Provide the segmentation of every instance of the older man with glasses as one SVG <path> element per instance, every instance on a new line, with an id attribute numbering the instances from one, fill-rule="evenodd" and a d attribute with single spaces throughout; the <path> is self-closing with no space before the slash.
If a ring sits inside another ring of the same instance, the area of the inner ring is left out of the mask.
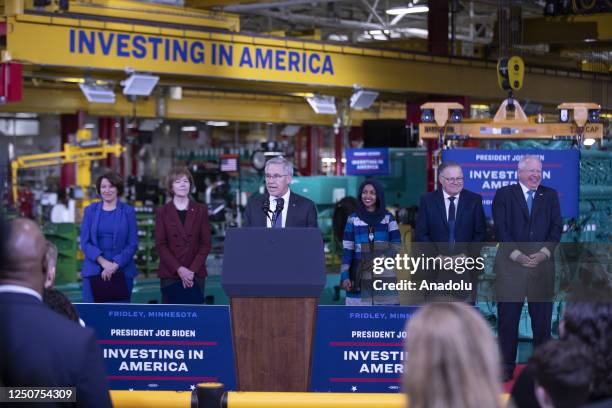
<path id="1" fill-rule="evenodd" d="M 285 228 L 298 227 L 317 227 L 317 214 L 314 202 L 291 191 L 289 187 L 293 176 L 293 165 L 283 157 L 279 156 L 267 161 L 265 167 L 265 181 L 267 193 L 249 199 L 245 213 L 245 227 Z"/>
<path id="2" fill-rule="evenodd" d="M 443 265 L 467 265 L 466 258 L 477 258 L 480 252 L 481 244 L 485 237 L 486 227 L 485 217 L 481 195 L 464 189 L 462 168 L 456 162 L 444 162 L 439 167 L 439 175 L 438 180 L 442 188 L 424 195 L 421 200 L 416 221 L 416 241 L 420 243 L 423 254 L 428 257 L 436 257 L 441 259 Z M 475 301 L 476 291 L 476 280 L 479 270 L 475 268 L 441 268 L 437 264 L 436 267 L 421 271 L 420 277 L 430 282 L 442 283 L 453 282 L 464 283 L 465 290 L 453 291 L 449 294 L 458 299 Z M 441 294 L 437 292 L 434 297 Z M 470 263 L 473 267 L 476 263 Z"/>

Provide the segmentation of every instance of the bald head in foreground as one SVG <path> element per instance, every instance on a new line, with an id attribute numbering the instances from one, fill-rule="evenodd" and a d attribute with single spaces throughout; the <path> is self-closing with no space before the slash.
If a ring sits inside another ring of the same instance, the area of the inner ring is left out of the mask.
<path id="1" fill-rule="evenodd" d="M 48 308 L 42 301 L 42 294 L 46 277 L 46 240 L 35 222 L 25 219 L 18 219 L 10 222 L 8 234 L 3 232 L 0 244 L 4 247 L 4 260 L 0 264 L 0 345 L 0 379 L 4 386 L 40 387 L 76 387 L 76 401 L 71 405 L 77 407 L 112 407 L 103 360 L 93 331 L 82 327 Z M 54 403 L 46 403 L 40 406 L 53 407 Z"/>

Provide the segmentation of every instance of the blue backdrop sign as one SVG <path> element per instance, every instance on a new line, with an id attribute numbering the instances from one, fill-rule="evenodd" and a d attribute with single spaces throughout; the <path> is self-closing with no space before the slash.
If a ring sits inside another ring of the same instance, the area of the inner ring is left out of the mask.
<path id="1" fill-rule="evenodd" d="M 318 306 L 317 321 L 311 383 L 311 391 L 322 392 L 399 392 L 404 361 L 403 342 L 406 335 L 405 326 L 408 319 L 419 308 L 403 306 Z"/>
<path id="2" fill-rule="evenodd" d="M 389 175 L 389 152 L 387 148 L 368 148 L 366 149 L 346 149 L 346 175 Z"/>
<path id="3" fill-rule="evenodd" d="M 78 313 L 87 326 L 95 329 L 104 357 L 110 388 L 118 390 L 132 389 L 137 390 L 192 390 L 198 382 L 223 382 L 226 389 L 236 390 L 236 380 L 230 323 L 229 306 L 196 306 L 109 304 L 77 304 Z"/>
<path id="4" fill-rule="evenodd" d="M 491 208 L 496 190 L 503 186 L 518 183 L 517 170 L 518 161 L 526 154 L 537 155 L 541 158 L 543 166 L 542 184 L 555 189 L 558 193 L 560 201 L 562 217 L 567 218 L 579 217 L 579 153 L 578 149 L 558 150 L 492 150 L 470 149 L 451 149 L 444 150 L 442 155 L 443 159 L 457 162 L 462 167 L 464 175 L 464 187 L 482 196 L 486 217 L 492 217 Z"/>

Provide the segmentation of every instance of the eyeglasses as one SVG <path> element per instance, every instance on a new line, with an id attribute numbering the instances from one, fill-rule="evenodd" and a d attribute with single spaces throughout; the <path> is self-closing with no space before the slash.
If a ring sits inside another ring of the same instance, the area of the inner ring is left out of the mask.
<path id="1" fill-rule="evenodd" d="M 265 174 L 265 179 L 268 180 L 278 181 L 281 178 L 287 176 L 286 174 L 275 174 L 271 175 L 269 174 Z"/>
<path id="2" fill-rule="evenodd" d="M 449 182 L 456 183 L 463 183 L 464 179 L 463 177 L 449 178 L 444 176 L 440 176 L 444 179 Z"/>

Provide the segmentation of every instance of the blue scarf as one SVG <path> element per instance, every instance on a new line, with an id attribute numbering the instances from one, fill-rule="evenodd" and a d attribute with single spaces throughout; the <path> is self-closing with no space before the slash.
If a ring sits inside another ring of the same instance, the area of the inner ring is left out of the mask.
<path id="1" fill-rule="evenodd" d="M 386 214 L 386 207 L 385 203 L 384 190 L 380 182 L 374 179 L 366 179 L 360 186 L 358 190 L 357 200 L 358 200 L 356 212 L 359 218 L 370 226 L 374 226 L 382 221 Z M 371 185 L 376 190 L 376 207 L 375 211 L 371 212 L 366 209 L 361 197 L 364 189 L 366 185 Z"/>

